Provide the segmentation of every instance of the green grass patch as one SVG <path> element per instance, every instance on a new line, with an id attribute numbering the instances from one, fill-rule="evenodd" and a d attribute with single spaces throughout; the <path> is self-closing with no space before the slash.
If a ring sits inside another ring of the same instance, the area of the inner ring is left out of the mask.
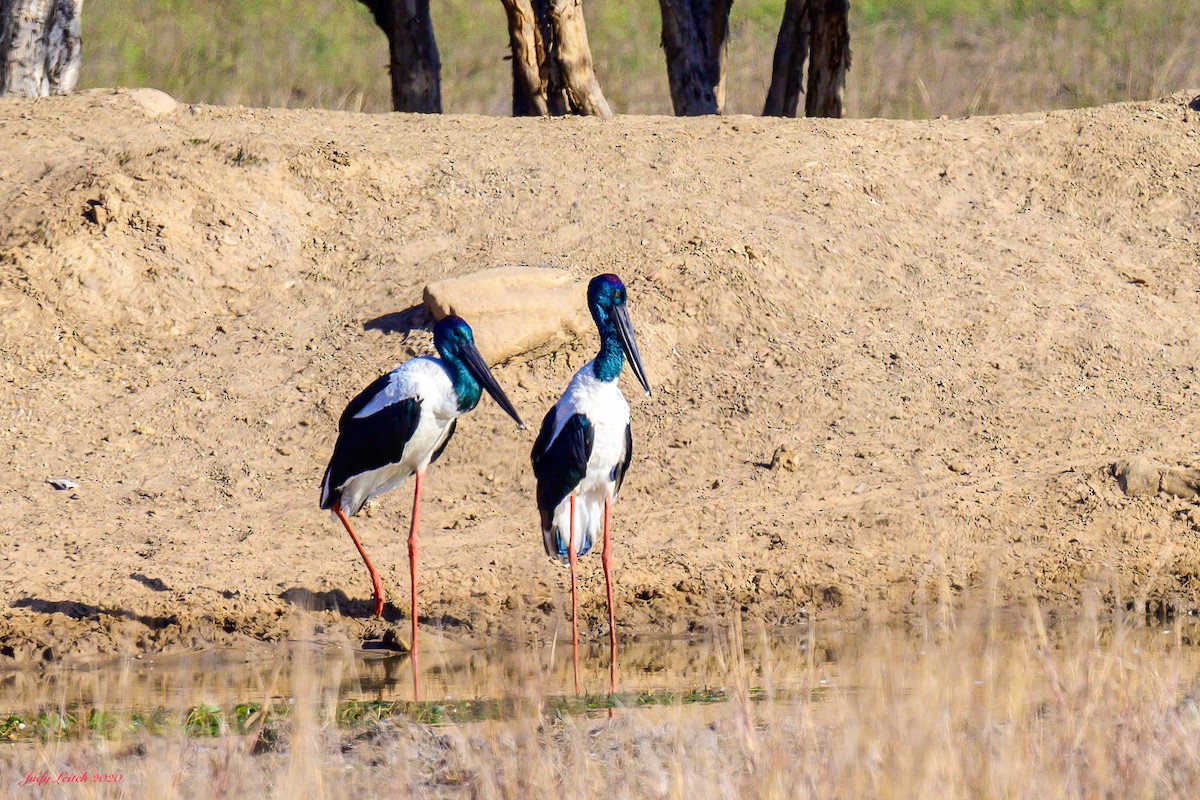
<path id="1" fill-rule="evenodd" d="M 19 742 L 96 738 L 117 739 L 140 733 L 160 735 L 175 731 L 197 739 L 231 735 L 246 735 L 291 718 L 295 706 L 283 702 L 270 704 L 240 703 L 230 707 L 204 703 L 177 712 L 162 708 L 146 710 L 115 711 L 92 707 L 72 707 L 52 711 L 42 710 L 0 718 L 0 740 Z M 547 696 L 538 703 L 510 698 L 499 698 L 433 702 L 348 700 L 340 703 L 331 712 L 332 721 L 340 728 L 355 728 L 389 719 L 399 719 L 421 724 L 466 724 L 492 720 L 503 720 L 535 714 L 550 718 L 593 715 L 612 709 L 630 709 L 663 706 L 721 703 L 731 700 L 726 690 L 711 688 L 699 688 L 680 691 L 657 690 L 642 692 L 572 696 Z M 769 697 L 763 689 L 752 689 L 748 699 L 759 702 Z"/>

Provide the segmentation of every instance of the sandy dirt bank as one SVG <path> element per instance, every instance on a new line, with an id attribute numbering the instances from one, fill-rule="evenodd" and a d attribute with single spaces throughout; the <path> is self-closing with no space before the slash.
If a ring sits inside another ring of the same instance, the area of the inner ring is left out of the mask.
<path id="1" fill-rule="evenodd" d="M 429 346 L 429 333 L 401 325 L 428 281 L 501 264 L 555 265 L 584 278 L 615 271 L 627 281 L 655 397 L 631 391 L 637 455 L 615 515 L 619 618 L 623 635 L 682 633 L 741 615 L 786 625 L 817 615 L 894 616 L 943 598 L 994 592 L 996 603 L 1028 597 L 1068 607 L 1093 588 L 1103 602 L 1185 611 L 1200 606 L 1200 508 L 1184 499 L 1123 496 L 1109 465 L 1134 453 L 1185 466 L 1200 458 L 1200 115 L 1191 96 L 1066 112 L 923 122 L 647 118 L 524 120 L 157 106 L 143 95 L 100 90 L 66 98 L 0 104 L 0 653 L 18 661 L 288 638 L 299 607 L 315 608 L 324 635 L 356 644 L 386 627 L 367 618 L 371 586 L 346 534 L 315 505 L 341 407 L 375 376 Z M 519 432 L 490 400 L 463 421 L 445 457 L 429 471 L 423 517 L 424 616 L 444 636 L 478 643 L 500 635 L 549 637 L 564 623 L 562 571 L 542 555 L 527 457 L 541 416 L 596 344 L 588 337 L 550 354 L 501 364 L 495 373 L 534 430 Z M 408 489 L 386 496 L 359 527 L 389 590 L 388 622 L 406 633 Z M 603 636 L 603 582 L 597 558 L 583 565 L 585 632 Z M 56 491 L 50 478 L 70 478 L 78 487 Z"/>

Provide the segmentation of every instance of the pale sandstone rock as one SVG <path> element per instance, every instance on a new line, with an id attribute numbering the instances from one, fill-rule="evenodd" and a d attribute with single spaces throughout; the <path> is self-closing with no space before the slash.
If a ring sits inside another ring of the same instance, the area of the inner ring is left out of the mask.
<path id="1" fill-rule="evenodd" d="M 781 445 L 776 450 L 771 460 L 770 467 L 773 471 L 781 469 L 791 472 L 796 472 L 800 465 L 800 459 L 793 449 L 786 445 Z"/>
<path id="2" fill-rule="evenodd" d="M 1193 500 L 1200 498 L 1200 470 L 1182 467 L 1170 467 L 1163 471 L 1160 481 L 1160 490 L 1170 495 L 1184 499 Z"/>
<path id="3" fill-rule="evenodd" d="M 1129 496 L 1152 496 L 1158 494 L 1160 481 L 1164 467 L 1143 456 L 1134 456 L 1117 462 L 1114 466 L 1113 472 L 1122 491 Z"/>
<path id="4" fill-rule="evenodd" d="M 149 117 L 156 117 L 172 113 L 176 110 L 178 104 L 171 96 L 159 90 L 151 88 L 138 88 L 129 90 L 127 94 L 144 112 Z"/>
<path id="5" fill-rule="evenodd" d="M 586 331 L 592 325 L 586 306 L 586 284 L 560 269 L 524 266 L 503 266 L 430 283 L 424 289 L 424 306 L 437 320 L 451 314 L 462 317 L 471 325 L 477 346 L 489 364 L 499 363 L 518 355 L 555 349 Z"/>
<path id="6" fill-rule="evenodd" d="M 1161 492 L 1176 497 L 1189 500 L 1200 499 L 1200 470 L 1185 467 L 1163 465 L 1143 456 L 1135 456 L 1118 462 L 1113 467 L 1113 472 L 1123 492 L 1129 496 L 1153 496 Z"/>

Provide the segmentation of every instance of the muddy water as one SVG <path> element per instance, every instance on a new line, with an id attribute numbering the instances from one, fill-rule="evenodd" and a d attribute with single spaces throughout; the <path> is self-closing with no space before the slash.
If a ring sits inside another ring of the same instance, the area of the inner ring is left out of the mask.
<path id="1" fill-rule="evenodd" d="M 0 672 L 0 712 L 59 706 L 144 707 L 184 708 L 203 703 L 226 704 L 283 700 L 316 688 L 338 700 L 413 700 L 412 665 L 408 655 L 377 649 L 339 647 L 317 641 L 294 641 L 278 646 L 245 650 L 133 656 L 84 665 L 48 665 Z M 732 648 L 726 635 L 692 639 L 659 639 L 620 643 L 618 681 L 621 692 L 679 691 L 725 687 L 733 673 L 753 673 L 756 683 L 771 679 L 770 662 L 777 660 L 808 665 L 817 670 L 831 670 L 848 638 L 830 633 L 818 642 L 809 630 L 796 630 L 760 636 Z M 561 642 L 529 647 L 514 646 L 474 649 L 432 637 L 421 644 L 421 701 L 478 699 L 511 696 L 569 694 L 572 689 L 571 652 Z M 582 689 L 587 694 L 608 690 L 608 646 L 590 645 L 581 647 Z"/>
<path id="2" fill-rule="evenodd" d="M 96 707 L 108 709 L 187 708 L 203 704 L 271 703 L 318 694 L 325 702 L 414 700 L 412 664 L 407 655 L 378 649 L 341 647 L 312 639 L 244 650 L 132 656 L 90 665 L 52 665 L 0 672 L 0 716 L 45 708 Z M 867 688 L 886 672 L 902 682 L 918 680 L 920 674 L 944 668 L 937 653 L 927 656 L 925 649 L 945 651 L 945 640 L 961 634 L 955 631 L 806 628 L 785 631 L 717 634 L 691 639 L 653 639 L 620 643 L 618 687 L 622 693 L 672 692 L 749 687 L 777 698 L 812 697 L 823 688 L 855 691 Z M 421 644 L 421 701 L 560 696 L 572 693 L 571 653 L 561 642 L 525 647 L 513 645 L 474 649 L 432 636 Z M 1169 659 L 1200 672 L 1200 624 L 1190 618 L 1170 625 L 1107 625 L 1087 628 L 1088 648 L 1108 648 L 1150 660 Z M 979 636 L 977 645 L 964 644 L 957 668 L 986 672 L 986 661 L 1000 645 L 1010 650 L 1069 647 L 1081 634 L 1072 628 L 1040 634 L 1027 625 L 1009 619 Z M 591 644 L 582 649 L 582 689 L 586 695 L 608 691 L 608 646 Z"/>

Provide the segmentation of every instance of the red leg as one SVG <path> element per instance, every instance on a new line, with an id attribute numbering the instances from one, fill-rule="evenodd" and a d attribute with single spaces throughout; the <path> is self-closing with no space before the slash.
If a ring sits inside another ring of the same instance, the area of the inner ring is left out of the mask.
<path id="1" fill-rule="evenodd" d="M 333 510 L 344 526 L 351 537 L 358 551 L 369 571 L 372 580 L 374 600 L 375 604 L 374 609 L 375 616 L 382 617 L 384 606 L 384 596 L 381 579 L 368 556 L 364 547 L 352 527 L 339 502 L 334 504 Z"/>
<path id="2" fill-rule="evenodd" d="M 572 614 L 571 612 L 574 680 L 575 695 L 580 695 L 579 647 L 578 642 L 577 616 L 576 571 L 577 554 L 576 547 L 575 495 L 571 494 L 570 499 L 570 537 L 568 545 L 571 587 L 571 596 Z"/>
<path id="3" fill-rule="evenodd" d="M 423 471 L 417 470 L 415 477 L 415 488 L 408 547 L 410 566 L 411 594 L 411 647 L 410 652 L 413 666 L 414 696 L 415 701 L 419 702 L 418 631 L 418 544 L 417 534 L 423 477 Z"/>
<path id="4" fill-rule="evenodd" d="M 606 496 L 604 505 L 603 526 L 603 547 L 602 560 L 605 577 L 609 622 L 610 658 L 610 693 L 616 694 L 617 682 L 617 660 L 614 595 L 611 570 L 610 511 L 610 500 Z"/>

